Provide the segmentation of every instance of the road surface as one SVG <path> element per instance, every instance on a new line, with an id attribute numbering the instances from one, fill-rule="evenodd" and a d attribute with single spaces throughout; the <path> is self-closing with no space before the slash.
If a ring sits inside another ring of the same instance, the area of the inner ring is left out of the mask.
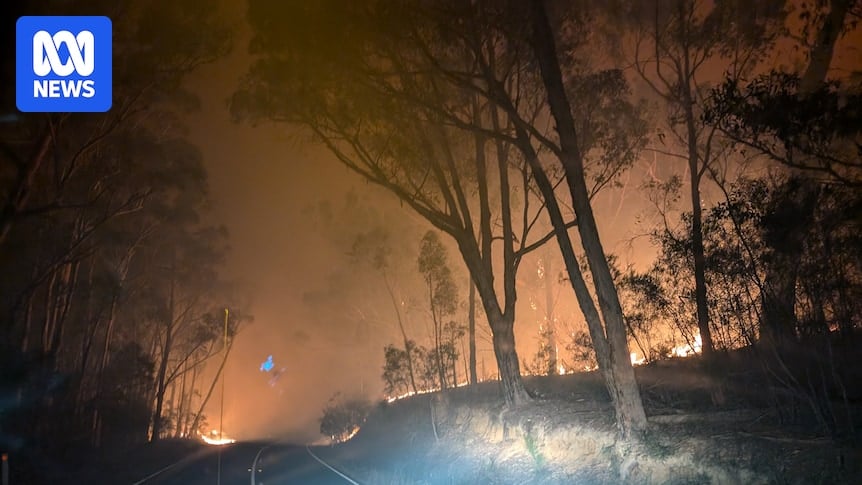
<path id="1" fill-rule="evenodd" d="M 207 448 L 205 452 L 180 461 L 150 478 L 141 480 L 138 485 L 250 485 L 252 478 L 252 465 L 256 459 L 257 467 L 254 473 L 255 485 L 305 484 L 312 485 L 346 485 L 352 483 L 341 477 L 315 459 L 306 447 L 302 446 L 256 442 L 254 443 L 243 443 Z M 327 462 L 325 454 L 313 448 L 309 450 Z"/>

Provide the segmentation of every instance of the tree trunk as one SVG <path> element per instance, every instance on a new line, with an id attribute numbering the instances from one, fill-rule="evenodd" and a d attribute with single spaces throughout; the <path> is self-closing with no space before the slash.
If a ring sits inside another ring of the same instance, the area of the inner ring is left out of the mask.
<path id="1" fill-rule="evenodd" d="M 172 344 L 172 329 L 170 325 L 166 330 L 165 342 L 163 346 L 161 360 L 157 377 L 156 405 L 153 414 L 152 441 L 157 441 L 160 437 L 163 422 L 162 418 L 162 414 L 166 389 L 166 374 L 169 354 Z"/>
<path id="2" fill-rule="evenodd" d="M 549 107 L 555 120 L 562 150 L 560 156 L 578 222 L 577 226 L 593 278 L 600 309 L 604 318 L 609 354 L 609 366 L 612 378 L 609 388 L 617 414 L 617 428 L 622 438 L 629 439 L 645 430 L 647 425 L 645 414 L 630 359 L 622 313 L 617 293 L 600 240 L 585 181 L 585 175 L 570 106 L 564 89 L 553 36 L 542 0 L 533 0 L 534 49 L 548 97 Z"/>
<path id="3" fill-rule="evenodd" d="M 642 411 L 637 383 L 631 378 L 627 377 L 625 369 L 620 370 L 619 359 L 613 361 L 612 352 L 600 316 L 580 269 L 570 238 L 551 184 L 531 147 L 526 144 L 523 148 L 526 152 L 528 161 L 531 165 L 537 185 L 546 201 L 546 205 L 563 258 L 569 279 L 586 322 L 596 355 L 597 363 L 614 406 L 620 434 L 627 435 L 633 425 L 629 424 L 632 415 L 637 419 L 643 412 L 638 410 L 638 406 Z M 631 401 L 633 394 L 637 396 L 636 402 L 625 404 L 617 389 L 624 385 L 629 389 L 623 398 Z M 529 143 L 525 133 L 521 130 L 519 137 L 522 143 Z M 631 368 L 626 346 L 625 361 Z M 622 376 L 617 375 L 622 372 Z"/>
<path id="4" fill-rule="evenodd" d="M 685 114 L 688 155 L 688 165 L 690 181 L 690 194 L 692 209 L 692 224 L 691 229 L 692 253 L 695 287 L 695 298 L 698 330 L 701 338 L 701 353 L 709 361 L 714 353 L 710 324 L 709 305 L 707 296 L 705 251 L 703 242 L 702 211 L 700 184 L 704 172 L 710 162 L 707 155 L 701 158 L 700 153 L 696 123 L 696 119 L 693 109 L 695 100 L 691 92 L 691 85 L 693 81 L 693 69 L 689 64 L 689 52 L 686 44 L 683 57 L 684 65 L 677 70 L 682 99 L 682 108 Z M 686 18 L 685 12 L 680 11 L 680 19 Z M 682 11 L 684 7 L 680 2 L 679 7 Z"/>
<path id="5" fill-rule="evenodd" d="M 809 53 L 809 63 L 801 78 L 800 90 L 804 93 L 816 90 L 825 81 L 832 59 L 835 45 L 842 31 L 845 18 L 855 0 L 830 0 L 830 9 L 824 20 L 823 24 L 818 31 L 814 44 Z"/>
<path id="6" fill-rule="evenodd" d="M 760 340 L 764 345 L 780 345 L 785 340 L 792 337 L 792 326 L 796 325 L 795 306 L 795 291 L 798 275 L 798 263 L 803 247 L 802 235 L 790 230 L 786 238 L 773 238 L 777 244 L 771 247 L 773 254 L 765 263 L 763 292 L 761 297 L 762 317 L 760 329 Z M 801 77 L 800 90 L 803 96 L 817 89 L 825 82 L 828 69 L 831 63 L 835 45 L 842 29 L 845 18 L 852 4 L 852 0 L 833 0 L 823 23 L 817 34 L 809 55 L 810 61 Z M 804 200 L 813 189 L 802 182 L 797 200 Z M 814 208 L 811 206 L 811 217 L 806 207 L 803 207 L 802 218 L 812 217 Z M 777 210 L 787 210 L 785 207 Z M 797 227 L 807 227 L 801 224 Z M 799 222 L 794 218 L 793 223 Z"/>
<path id="7" fill-rule="evenodd" d="M 452 357 L 450 360 L 450 364 L 452 371 L 452 387 L 454 388 L 458 386 L 457 371 L 457 365 L 458 361 L 457 356 L 455 345 L 455 341 L 453 339 L 452 344 L 452 348 L 453 352 Z"/>
<path id="8" fill-rule="evenodd" d="M 702 355 L 709 360 L 714 354 L 714 347 L 711 334 L 705 272 L 706 268 L 705 250 L 703 242 L 702 211 L 699 186 L 701 177 L 699 171 L 697 142 L 694 127 L 693 115 L 689 107 L 687 111 L 691 117 L 688 122 L 689 130 L 689 163 L 692 210 L 692 223 L 691 232 L 693 261 L 694 265 L 695 296 L 698 330 L 701 337 Z"/>
<path id="9" fill-rule="evenodd" d="M 397 320 L 402 337 L 407 358 L 408 372 L 409 372 L 410 382 L 414 394 L 418 393 L 415 379 L 412 346 L 407 336 L 400 309 L 398 302 L 385 270 L 383 270 L 383 279 L 393 305 L 396 314 Z"/>
<path id="10" fill-rule="evenodd" d="M 446 369 L 447 365 L 444 362 L 442 352 L 442 326 L 436 313 L 433 295 L 433 283 L 429 276 L 428 282 L 429 290 L 429 300 L 431 307 L 432 323 L 433 325 L 437 372 L 441 391 L 447 389 L 446 376 Z"/>
<path id="11" fill-rule="evenodd" d="M 796 314 L 796 290 L 799 273 L 799 261 L 803 255 L 808 230 L 814 219 L 819 190 L 817 186 L 806 180 L 792 178 L 782 187 L 776 190 L 769 210 L 763 220 L 766 226 L 764 237 L 767 247 L 771 250 L 765 265 L 765 274 L 762 296 L 761 342 L 766 345 L 781 347 L 794 338 L 798 322 Z"/>
<path id="12" fill-rule="evenodd" d="M 169 397 L 166 401 L 168 406 L 167 411 L 169 416 L 174 416 L 178 419 L 176 401 L 177 384 L 175 380 L 172 380 L 170 386 L 170 392 Z M 176 426 L 175 425 L 174 436 L 176 431 Z"/>
<path id="13" fill-rule="evenodd" d="M 56 314 L 55 303 L 56 297 L 55 293 L 57 285 L 56 281 L 58 276 L 58 269 L 52 271 L 46 287 L 44 306 L 44 315 L 42 323 L 40 343 L 40 353 L 47 356 L 49 344 L 49 336 L 51 335 L 53 326 L 55 323 L 55 312 Z"/>
<path id="14" fill-rule="evenodd" d="M 109 361 L 110 351 L 110 346 L 112 341 L 113 329 L 116 318 L 116 312 L 118 296 L 117 297 L 116 291 L 112 296 L 109 304 L 108 315 L 106 325 L 105 336 L 101 359 L 98 369 L 97 376 L 97 381 L 101 383 L 102 377 Z M 101 384 L 97 385 L 101 389 Z"/>
<path id="15" fill-rule="evenodd" d="M 113 332 L 113 328 L 116 318 L 117 298 L 117 290 L 115 289 L 109 304 L 108 314 L 106 323 L 105 338 L 100 362 L 97 368 L 95 387 L 97 396 L 100 400 L 104 389 L 104 373 L 109 362 L 110 348 Z M 92 420 L 93 426 L 92 430 L 94 438 L 94 443 L 98 446 L 101 441 L 101 419 L 99 411 L 99 405 L 93 408 L 93 416 Z"/>
<path id="16" fill-rule="evenodd" d="M 476 323 L 475 315 L 476 311 L 475 298 L 475 287 L 471 277 L 468 283 L 469 284 L 468 317 L 469 361 L 469 375 L 470 383 L 474 385 L 478 383 L 477 373 L 475 329 Z"/>
<path id="17" fill-rule="evenodd" d="M 48 354 L 51 360 L 55 361 L 61 347 L 65 333 L 65 323 L 71 309 L 73 301 L 73 297 L 77 287 L 78 277 L 80 265 L 80 261 L 74 261 L 66 264 L 61 274 L 62 278 L 60 291 L 57 296 L 55 315 L 55 321 L 49 341 Z"/>
<path id="18" fill-rule="evenodd" d="M 530 397 L 523 385 L 521 378 L 514 337 L 514 312 L 503 313 L 500 308 L 493 282 L 493 274 L 488 261 L 483 260 L 480 253 L 476 242 L 471 233 L 457 240 L 460 251 L 468 268 L 473 276 L 477 291 L 492 331 L 492 341 L 498 366 L 505 404 L 511 407 L 516 407 L 530 401 Z M 486 226 L 483 232 L 490 229 Z"/>
<path id="19" fill-rule="evenodd" d="M 515 349 L 514 322 L 502 315 L 488 318 L 492 329 L 492 338 L 495 356 L 497 361 L 505 402 L 511 406 L 517 407 L 530 401 L 530 399 L 521 379 L 518 357 Z"/>
<path id="20" fill-rule="evenodd" d="M 162 430 L 162 412 L 166 388 L 166 378 L 167 368 L 173 341 L 173 335 L 175 312 L 174 297 L 175 283 L 172 275 L 170 287 L 168 321 L 165 330 L 165 339 L 162 347 L 161 358 L 156 380 L 156 404 L 153 413 L 152 424 L 153 422 L 151 440 L 156 441 L 160 439 L 160 434 Z"/>
<path id="21" fill-rule="evenodd" d="M 514 251 L 514 234 L 512 220 L 508 149 L 500 139 L 495 139 L 498 172 L 502 233 L 504 305 L 502 313 L 498 313 L 500 306 L 494 306 L 495 313 L 488 313 L 488 306 L 484 307 L 492 329 L 495 353 L 507 402 L 514 406 L 529 402 L 530 397 L 523 385 L 520 374 L 519 363 L 516 351 L 514 336 L 515 303 L 517 298 L 516 279 L 517 264 Z M 501 131 L 498 115 L 496 109 L 492 111 L 492 126 L 496 133 Z M 492 238 L 490 230 L 481 237 L 490 246 Z M 487 281 L 493 289 L 493 277 Z"/>
<path id="22" fill-rule="evenodd" d="M 33 319 L 33 302 L 35 294 L 35 291 L 28 291 L 25 298 L 26 298 L 24 319 L 24 326 L 20 349 L 22 354 L 26 354 L 29 350 L 30 340 L 30 335 L 32 331 Z"/>
<path id="23" fill-rule="evenodd" d="M 548 374 L 553 375 L 558 373 L 557 366 L 558 357 L 557 353 L 555 333 L 554 300 L 552 275 L 553 271 L 552 264 L 549 256 L 550 250 L 545 250 L 545 256 L 542 258 L 544 266 L 544 277 L 543 275 L 545 294 L 545 320 L 547 339 L 547 344 L 549 349 Z"/>
<path id="24" fill-rule="evenodd" d="M 463 356 L 464 370 L 465 379 L 467 379 L 467 384 L 473 384 L 470 380 L 470 375 L 468 359 L 468 354 L 465 349 L 463 336 L 460 340 L 461 350 L 461 355 Z"/>
<path id="25" fill-rule="evenodd" d="M 74 412 L 76 417 L 80 418 L 83 413 L 83 405 L 87 389 L 87 379 L 89 360 L 91 353 L 92 346 L 95 341 L 96 334 L 101 318 L 94 310 L 94 296 L 92 291 L 88 291 L 84 306 L 85 308 L 82 319 L 85 324 L 84 334 L 82 337 L 77 366 L 78 372 L 74 403 Z M 97 264 L 96 258 L 90 258 L 87 276 L 86 288 L 92 289 L 95 269 Z"/>
<path id="26" fill-rule="evenodd" d="M 770 347 L 782 348 L 794 338 L 794 332 L 798 322 L 795 311 L 797 273 L 796 268 L 796 261 L 792 261 L 783 254 L 774 254 L 766 268 L 765 280 L 762 292 L 762 317 L 759 331 L 761 344 Z"/>
<path id="27" fill-rule="evenodd" d="M 188 414 L 186 410 L 187 398 L 187 383 L 188 365 L 186 361 L 183 366 L 182 378 L 180 384 L 180 397 L 176 415 L 177 419 L 174 434 L 175 438 L 182 438 L 185 426 L 185 416 Z"/>
<path id="28" fill-rule="evenodd" d="M 193 431 L 190 427 L 192 418 L 191 411 L 193 405 L 197 380 L 199 372 L 199 366 L 193 366 L 191 380 L 189 387 L 189 392 L 188 401 L 186 407 L 186 418 L 184 419 L 183 436 L 188 437 L 193 437 Z"/>
<path id="29" fill-rule="evenodd" d="M 233 339 L 230 339 L 223 359 L 212 382 L 206 395 L 202 401 L 197 412 L 188 433 L 194 433 L 198 430 L 203 413 L 203 411 L 208 403 L 221 376 L 231 349 L 232 349 Z"/>
<path id="30" fill-rule="evenodd" d="M 72 304 L 72 297 L 76 287 L 79 264 L 78 260 L 65 263 L 53 270 L 48 285 L 45 304 L 45 316 L 42 329 L 42 353 L 51 366 L 56 365 L 56 358 L 63 340 L 65 323 Z"/>
<path id="31" fill-rule="evenodd" d="M 711 333 L 706 275 L 706 261 L 703 241 L 702 212 L 700 185 L 704 171 L 710 162 L 707 156 L 701 157 L 696 124 L 696 117 L 693 110 L 696 101 L 692 95 L 691 88 L 695 68 L 691 67 L 688 44 L 683 44 L 682 65 L 677 68 L 678 80 L 680 88 L 681 107 L 685 116 L 688 165 L 692 211 L 691 239 L 692 243 L 692 257 L 695 285 L 695 296 L 697 324 L 701 340 L 701 353 L 708 361 L 713 356 L 714 350 Z M 680 19 L 688 18 L 684 3 L 680 2 L 678 6 Z"/>
<path id="32" fill-rule="evenodd" d="M 46 160 L 51 148 L 52 134 L 50 128 L 45 128 L 42 136 L 33 153 L 27 161 L 25 167 L 18 167 L 18 172 L 8 198 L 0 209 L 0 246 L 4 243 L 15 220 L 28 200 L 35 184 L 36 177 L 42 164 Z"/>
<path id="33" fill-rule="evenodd" d="M 162 430 L 162 414 L 166 389 L 166 375 L 168 360 L 172 344 L 172 326 L 169 326 L 166 330 L 165 342 L 163 346 L 162 354 L 157 379 L 156 405 L 153 414 L 152 441 L 160 440 L 160 434 Z"/>
<path id="34" fill-rule="evenodd" d="M 631 362 L 623 316 L 617 293 L 601 243 L 590 203 L 580 159 L 564 150 L 563 159 L 570 159 L 563 163 L 578 221 L 579 232 L 592 276 L 607 336 L 612 383 L 609 389 L 616 408 L 618 430 L 623 438 L 630 438 L 646 429 L 647 424 L 642 402 Z"/>

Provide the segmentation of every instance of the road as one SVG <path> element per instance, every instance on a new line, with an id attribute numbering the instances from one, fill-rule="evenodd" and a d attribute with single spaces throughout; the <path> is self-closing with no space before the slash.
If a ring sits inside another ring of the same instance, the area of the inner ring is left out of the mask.
<path id="1" fill-rule="evenodd" d="M 155 476 L 138 482 L 141 485 L 248 485 L 252 483 L 252 464 L 257 459 L 257 468 L 254 473 L 254 485 L 306 484 L 311 485 L 346 485 L 352 483 L 341 477 L 316 460 L 304 446 L 264 443 L 237 443 L 225 446 L 208 448 L 206 452 L 183 460 L 162 471 Z M 310 449 L 318 456 L 322 455 L 321 450 Z M 327 461 L 326 456 L 321 456 L 322 460 Z"/>

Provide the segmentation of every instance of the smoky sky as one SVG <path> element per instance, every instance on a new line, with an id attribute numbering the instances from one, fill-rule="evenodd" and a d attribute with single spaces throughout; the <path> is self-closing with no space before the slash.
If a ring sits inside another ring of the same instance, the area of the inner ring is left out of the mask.
<path id="1" fill-rule="evenodd" d="M 375 400 L 382 397 L 383 344 L 397 341 L 397 330 L 381 308 L 378 325 L 360 329 L 353 318 L 319 318 L 320 306 L 307 305 L 306 294 L 325 288 L 330 275 L 346 263 L 344 249 L 316 229 L 320 213 L 307 210 L 322 202 L 336 208 L 344 204 L 346 193 L 353 192 L 365 203 L 405 220 L 413 234 L 432 228 L 388 193 L 363 181 L 340 164 L 322 148 L 313 144 L 307 135 L 287 126 L 234 124 L 230 119 L 227 101 L 247 66 L 248 27 L 241 22 L 245 4 L 230 2 L 224 12 L 237 20 L 238 35 L 230 56 L 194 71 L 185 84 L 201 98 L 201 109 L 188 117 L 191 140 L 201 148 L 209 174 L 213 221 L 225 224 L 230 232 L 231 251 L 224 270 L 226 276 L 236 279 L 251 297 L 251 312 L 255 321 L 241 330 L 225 371 L 225 433 L 237 437 L 286 436 L 304 440 L 316 439 L 320 411 L 333 393 L 361 394 Z M 621 187 L 602 192 L 593 203 L 606 252 L 617 254 L 622 267 L 631 264 L 643 270 L 656 253 L 646 234 L 657 221 L 641 188 L 645 181 L 666 179 L 671 173 L 684 176 L 684 165 L 653 153 L 644 156 L 621 178 Z M 518 352 L 523 360 L 536 352 L 539 312 L 531 307 L 528 289 L 521 283 L 516 321 Z M 569 320 L 581 319 L 569 287 L 559 291 L 558 310 Z M 273 387 L 258 368 L 269 354 L 285 372 Z M 449 241 L 449 262 L 460 279 L 467 278 L 462 261 Z M 480 342 L 480 357 L 489 368 L 495 366 L 489 344 Z M 851 40 L 850 48 L 836 56 L 838 65 L 860 54 Z M 210 425 L 218 413 L 219 387 L 209 406 Z M 524 261 L 520 273 L 535 271 L 535 258 Z M 706 190 L 703 197 L 707 206 L 717 200 L 718 195 Z M 364 227 L 343 227 L 344 232 L 362 232 Z M 397 239 L 407 252 L 411 242 Z M 422 323 L 413 322 L 420 339 Z M 485 325 L 480 311 L 478 326 Z M 356 278 L 364 284 L 371 280 Z"/>
<path id="2" fill-rule="evenodd" d="M 416 248 L 422 232 L 432 227 L 382 189 L 369 185 L 311 142 L 307 135 L 285 126 L 234 124 L 230 119 L 226 101 L 236 86 L 246 62 L 245 47 L 240 40 L 229 57 L 200 69 L 187 82 L 201 99 L 201 109 L 189 116 L 190 138 L 201 148 L 209 174 L 213 221 L 225 224 L 230 232 L 230 253 L 224 272 L 251 294 L 253 321 L 240 332 L 226 369 L 225 432 L 251 437 L 282 432 L 304 439 L 315 438 L 320 410 L 334 393 L 360 393 L 375 400 L 382 397 L 383 344 L 396 341 L 394 321 L 371 329 L 372 336 L 356 340 L 352 319 L 319 321 L 304 301 L 305 294 L 325 287 L 327 276 L 345 261 L 343 250 L 314 228 L 320 215 L 307 210 L 323 202 L 338 209 L 349 191 L 359 195 L 365 203 L 404 218 L 414 228 Z M 632 180 L 640 178 L 640 168 L 624 178 L 625 190 L 603 195 L 596 200 L 596 209 L 610 249 L 629 260 L 645 250 L 633 237 L 643 201 Z M 536 352 L 537 316 L 530 316 L 527 295 L 522 291 L 520 302 L 525 304 L 516 325 L 522 358 Z M 269 354 L 287 371 L 273 388 L 258 369 Z M 453 244 L 442 234 L 449 248 L 449 261 L 465 294 L 467 273 Z M 487 369 L 495 367 L 489 344 L 480 342 L 480 357 Z M 208 414 L 216 417 L 220 398 L 218 387 Z M 422 335 L 422 322 L 414 322 L 419 339 Z M 365 228 L 359 226 L 343 230 L 361 233 Z M 529 262 L 524 262 L 521 272 L 532 271 Z M 574 300 L 564 290 L 561 299 Z M 483 326 L 481 313 L 477 326 Z M 416 268 L 398 268 L 406 272 Z"/>

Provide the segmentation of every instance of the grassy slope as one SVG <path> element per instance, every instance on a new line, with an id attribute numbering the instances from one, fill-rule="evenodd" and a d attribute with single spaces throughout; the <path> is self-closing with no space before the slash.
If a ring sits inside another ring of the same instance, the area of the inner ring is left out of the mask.
<path id="1" fill-rule="evenodd" d="M 525 385 L 537 397 L 532 405 L 508 411 L 501 406 L 496 383 L 420 396 L 377 407 L 356 438 L 327 452 L 340 465 L 368 484 L 436 483 L 862 483 L 862 451 L 838 436 L 826 436 L 816 420 L 810 419 L 804 395 L 786 397 L 793 389 L 768 390 L 758 366 L 743 353 L 726 359 L 721 367 L 706 373 L 697 359 L 679 359 L 636 368 L 651 426 L 648 435 L 637 444 L 618 443 L 614 434 L 612 409 L 598 373 L 526 378 Z M 857 392 L 855 380 L 849 394 Z"/>

